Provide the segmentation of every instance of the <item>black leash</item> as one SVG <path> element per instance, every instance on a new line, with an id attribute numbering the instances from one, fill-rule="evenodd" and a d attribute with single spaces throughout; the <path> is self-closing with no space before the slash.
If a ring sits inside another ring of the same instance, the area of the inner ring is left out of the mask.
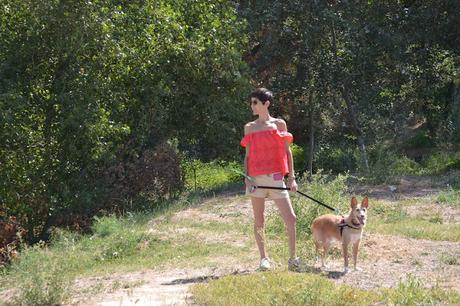
<path id="1" fill-rule="evenodd" d="M 320 201 L 313 198 L 302 192 L 297 190 L 296 192 L 319 204 L 335 212 L 337 211 L 336 209 L 329 206 L 325 204 Z M 254 188 L 270 189 L 279 190 L 286 190 L 290 191 L 290 188 L 286 187 L 281 187 L 263 186 L 254 186 Z"/>
<path id="2" fill-rule="evenodd" d="M 298 193 L 319 204 L 335 212 L 339 212 L 336 209 L 329 206 L 313 198 L 302 192 L 297 190 L 297 194 Z M 272 189 L 277 190 L 286 190 L 290 191 L 290 188 L 284 187 L 261 186 L 258 186 L 252 185 L 252 188 Z M 229 169 L 232 170 L 234 172 L 243 176 L 247 179 L 252 182 L 254 182 L 254 181 L 251 177 L 240 171 L 235 169 Z"/>

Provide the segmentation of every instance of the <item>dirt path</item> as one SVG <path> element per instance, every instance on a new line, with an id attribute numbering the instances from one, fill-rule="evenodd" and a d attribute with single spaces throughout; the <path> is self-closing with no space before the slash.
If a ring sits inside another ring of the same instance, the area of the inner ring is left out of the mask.
<path id="1" fill-rule="evenodd" d="M 393 184 L 384 184 L 368 186 L 366 185 L 362 185 L 351 188 L 356 194 L 366 194 L 372 198 L 392 201 L 396 201 L 402 198 L 407 198 L 422 197 L 439 192 L 442 188 L 446 188 L 448 186 L 448 182 L 441 180 L 435 180 L 430 177 L 416 177 L 407 176 L 400 178 L 398 182 Z"/>
<path id="2" fill-rule="evenodd" d="M 365 259 L 357 264 L 363 271 L 353 271 L 346 274 L 342 273 L 343 261 L 339 258 L 328 260 L 329 268 L 322 272 L 327 277 L 339 284 L 346 284 L 364 289 L 387 287 L 394 287 L 401 281 L 406 280 L 410 275 L 422 280 L 424 284 L 431 286 L 438 285 L 442 287 L 456 290 L 460 292 L 460 265 L 450 265 L 443 262 L 443 256 L 449 256 L 453 258 L 460 258 L 460 244 L 449 242 L 439 242 L 381 235 L 366 235 L 361 251 Z M 229 267 L 217 269 L 204 269 L 157 271 L 145 271 L 120 275 L 113 275 L 109 278 L 95 278 L 79 280 L 80 290 L 84 287 L 88 288 L 102 281 L 107 288 L 105 292 L 93 297 L 77 296 L 72 305 L 99 305 L 104 306 L 127 305 L 193 305 L 188 289 L 191 285 L 204 282 L 224 276 L 238 274 L 257 273 L 252 266 Z M 119 288 L 111 290 L 118 283 L 125 284 L 126 288 Z M 135 284 L 141 282 L 138 286 L 129 288 L 129 284 Z M 316 272 L 320 273 L 316 267 Z"/>
<path id="3" fill-rule="evenodd" d="M 310 272 L 320 273 L 339 284 L 346 284 L 365 289 L 396 286 L 400 281 L 412 276 L 423 281 L 424 286 L 437 286 L 460 291 L 460 243 L 424 240 L 365 233 L 361 247 L 358 265 L 363 271 L 353 271 L 347 274 L 342 273 L 342 259 L 340 254 L 329 260 L 329 268 L 321 272 L 313 259 L 307 259 Z M 160 271 L 149 270 L 140 272 L 114 275 L 104 278 L 90 278 L 78 280 L 76 284 L 80 293 L 75 296 L 72 305 L 189 305 L 194 304 L 188 291 L 191 285 L 233 274 L 257 273 L 254 268 L 255 262 L 241 264 L 234 260 L 222 261 L 219 268 L 185 269 L 172 269 Z M 239 217 L 244 216 L 249 222 L 252 211 L 248 200 L 239 196 L 234 199 L 224 198 L 206 201 L 199 205 L 179 212 L 172 217 L 172 221 L 189 220 L 200 222 L 212 221 L 233 222 Z M 388 185 L 355 188 L 355 193 L 365 192 L 373 198 L 395 201 L 404 198 L 424 196 L 438 192 L 439 188 L 426 187 L 430 183 L 417 180 L 403 179 L 400 184 L 391 189 Z M 456 217 L 449 221 L 458 224 L 459 209 L 450 208 L 449 215 Z M 81 292 L 91 292 L 93 286 L 100 286 L 103 284 L 102 292 L 95 295 Z M 407 208 L 411 215 L 422 213 L 421 207 L 416 206 Z M 216 237 L 207 237 L 207 239 L 218 241 L 229 238 L 216 233 Z M 268 210 L 275 209 L 273 203 L 268 202 Z M 233 240 L 241 240 L 241 237 L 232 237 Z M 156 231 L 153 226 L 149 231 Z M 152 225 L 157 221 L 152 220 Z M 228 233 L 230 238 L 233 233 Z"/>
<path id="4" fill-rule="evenodd" d="M 410 275 L 423 280 L 424 285 L 433 286 L 437 284 L 442 287 L 460 291 L 460 266 L 458 262 L 453 264 L 448 262 L 449 258 L 460 258 L 460 243 L 440 241 L 419 240 L 401 237 L 370 234 L 366 233 L 362 245 L 359 266 L 364 270 L 342 274 L 342 260 L 339 256 L 329 261 L 330 267 L 322 273 L 333 281 L 366 289 L 384 287 L 393 287 Z M 249 265 L 241 266 L 236 266 L 234 262 L 223 263 L 219 269 L 193 269 L 157 271 L 151 270 L 133 273 L 115 275 L 105 278 L 80 279 L 77 283 L 78 288 L 90 288 L 96 284 L 104 283 L 105 288 L 102 293 L 93 296 L 77 295 L 72 304 L 77 305 L 188 305 L 193 304 L 188 290 L 191 285 L 219 278 L 225 275 L 255 273 L 254 266 Z M 215 202 L 213 206 L 213 212 L 209 210 L 209 206 L 204 205 L 187 209 L 176 214 L 173 218 L 181 219 L 188 218 L 196 220 L 207 220 L 226 219 L 222 222 L 232 222 L 233 215 L 222 215 Z M 249 203 L 240 202 L 226 203 L 227 211 L 237 211 L 241 214 L 247 215 L 251 214 Z"/>
<path id="5" fill-rule="evenodd" d="M 446 263 L 451 259 L 460 257 L 460 243 L 424 240 L 374 234 L 364 236 L 361 251 L 365 258 L 358 262 L 358 266 L 363 271 L 353 271 L 347 274 L 342 273 L 343 262 L 342 258 L 332 260 L 327 270 L 326 275 L 338 283 L 342 283 L 365 289 L 385 287 L 392 287 L 412 276 L 420 280 L 429 287 L 437 285 L 444 288 L 460 291 L 460 265 Z"/>
<path id="6" fill-rule="evenodd" d="M 188 291 L 190 286 L 228 275 L 240 275 L 255 272 L 252 265 L 241 263 L 235 258 L 220 258 L 221 266 L 217 268 L 206 268 L 196 269 L 192 268 L 182 269 L 151 270 L 122 274 L 116 274 L 104 277 L 96 277 L 77 280 L 75 287 L 77 291 L 70 305 L 97 305 L 104 306 L 127 305 L 192 305 L 193 302 Z M 253 214 L 248 201 L 239 197 L 229 202 L 227 197 L 219 197 L 204 202 L 199 205 L 178 212 L 172 217 L 170 222 L 175 223 L 186 220 L 192 220 L 197 223 L 215 221 L 226 223 L 232 223 L 237 218 L 242 216 L 249 221 L 248 216 Z M 203 243 L 220 241 L 224 240 L 235 245 L 240 245 L 247 237 L 236 236 L 232 233 L 212 237 L 203 237 Z M 151 221 L 147 232 L 151 234 L 160 234 L 164 238 L 173 238 L 178 233 L 171 233 L 159 232 L 156 226 L 158 220 Z M 183 233 L 187 228 L 175 229 Z M 92 291 L 98 291 L 98 294 L 91 294 Z"/>
<path id="7" fill-rule="evenodd" d="M 153 271 L 151 270 L 120 275 L 113 275 L 109 278 L 94 278 L 82 279 L 76 284 L 80 290 L 84 290 L 102 282 L 106 285 L 106 292 L 93 296 L 85 296 L 81 294 L 77 295 L 70 305 L 99 305 L 103 306 L 128 305 L 190 305 L 193 303 L 190 297 L 188 290 L 191 285 L 204 282 L 221 277 L 225 275 L 250 273 L 248 270 L 234 270 L 229 269 L 205 269 L 183 270 Z M 113 290 L 114 284 L 125 284 L 124 288 L 120 288 Z M 129 287 L 129 284 L 134 284 L 136 287 Z"/>

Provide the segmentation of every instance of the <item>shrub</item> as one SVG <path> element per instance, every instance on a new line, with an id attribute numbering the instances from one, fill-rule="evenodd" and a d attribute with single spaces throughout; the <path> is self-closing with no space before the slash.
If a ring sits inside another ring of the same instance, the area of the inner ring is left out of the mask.
<path id="1" fill-rule="evenodd" d="M 79 174 L 69 178 L 74 183 L 67 186 L 61 180 L 47 190 L 48 196 L 38 192 L 21 202 L 0 201 L 0 211 L 6 211 L 6 217 L 17 215 L 17 223 L 27 231 L 26 241 L 32 243 L 42 240 L 48 240 L 50 228 L 57 226 L 64 227 L 69 227 L 76 230 L 87 230 L 91 223 L 92 216 L 101 213 L 117 213 L 141 209 L 146 201 L 135 201 L 141 198 L 149 198 L 151 203 L 155 205 L 165 198 L 175 196 L 183 189 L 183 177 L 180 166 L 180 158 L 174 147 L 166 143 L 158 144 L 154 149 L 146 149 L 140 153 L 136 151 L 130 152 L 126 158 L 101 164 L 97 167 L 82 169 Z"/>
<path id="2" fill-rule="evenodd" d="M 0 213 L 0 268 L 13 259 L 17 257 L 17 252 L 19 248 L 22 238 L 25 234 L 25 230 L 18 224 L 15 217 L 11 216 L 8 219 L 2 220 L 3 217 Z"/>
<path id="3" fill-rule="evenodd" d="M 185 175 L 185 186 L 187 190 L 194 191 L 209 191 L 235 182 L 242 181 L 243 177 L 236 172 L 230 170 L 237 169 L 241 171 L 241 164 L 236 162 L 214 161 L 206 163 L 199 160 L 189 160 L 181 165 Z"/>
<path id="4" fill-rule="evenodd" d="M 415 175 L 420 173 L 421 171 L 421 166 L 415 161 L 405 156 L 396 156 L 396 157 L 390 165 L 390 174 L 393 175 Z"/>
<path id="5" fill-rule="evenodd" d="M 427 170 L 427 172 L 435 174 L 441 173 L 450 170 L 455 170 L 460 169 L 460 152 L 438 152 L 425 159 L 423 163 Z"/>
<path id="6" fill-rule="evenodd" d="M 110 167 L 104 171 L 102 181 L 107 194 L 105 201 L 105 208 L 109 208 L 115 206 L 120 210 L 125 210 L 127 202 L 142 193 L 148 194 L 151 199 L 162 199 L 167 196 L 174 196 L 183 188 L 182 171 L 180 166 L 181 160 L 175 149 L 167 143 L 159 144 L 154 150 L 147 150 L 139 157 L 133 157 L 127 162 L 121 162 Z"/>
<path id="7" fill-rule="evenodd" d="M 138 246 L 147 241 L 148 238 L 143 231 L 137 231 L 133 229 L 127 231 L 126 228 L 132 228 L 132 225 L 129 225 L 131 221 L 128 219 L 120 219 L 115 216 L 107 216 L 100 218 L 95 217 L 96 221 L 92 226 L 93 232 L 93 236 L 92 236 L 94 252 L 93 259 L 103 261 L 126 257 L 134 254 L 137 250 Z"/>
<path id="8" fill-rule="evenodd" d="M 309 183 L 305 178 L 298 182 L 299 186 L 299 190 L 318 200 L 343 212 L 347 212 L 350 201 L 350 197 L 346 195 L 347 191 L 347 187 L 346 183 L 349 177 L 349 174 L 343 175 L 340 174 L 336 176 L 323 174 L 321 171 L 313 175 Z M 304 235 L 308 236 L 312 233 L 310 227 L 313 220 L 319 215 L 332 212 L 326 208 L 301 195 L 298 194 L 294 196 L 291 196 L 293 207 L 297 217 L 297 228 L 299 235 Z M 267 217 L 267 232 L 273 232 L 280 234 L 284 234 L 284 224 L 277 212 Z"/>
<path id="9" fill-rule="evenodd" d="M 293 144 L 290 145 L 293 156 L 294 164 L 294 169 L 298 172 L 305 171 L 307 168 L 307 163 L 308 161 L 306 153 L 303 147 L 300 146 L 293 143 Z"/>
<path id="10" fill-rule="evenodd" d="M 33 247 L 25 249 L 21 254 L 20 261 L 13 263 L 11 275 L 15 278 L 15 282 L 18 293 L 14 299 L 13 303 L 17 305 L 54 305 L 61 304 L 69 299 L 72 280 L 66 272 L 66 267 L 62 261 L 56 260 L 49 256 L 46 248 L 43 244 L 39 244 Z"/>
<path id="11" fill-rule="evenodd" d="M 377 183 L 386 181 L 390 178 L 403 175 L 419 175 L 425 172 L 423 168 L 420 164 L 406 156 L 400 154 L 391 149 L 382 145 L 374 147 L 370 150 L 369 159 L 369 164 L 371 172 L 370 178 Z"/>
<path id="12" fill-rule="evenodd" d="M 460 207 L 460 190 L 451 188 L 450 189 L 444 190 L 440 192 L 437 194 L 435 199 L 436 203 L 453 206 Z"/>
<path id="13" fill-rule="evenodd" d="M 359 160 L 359 156 L 356 156 L 356 152 L 352 149 L 346 149 L 338 147 L 330 147 L 326 145 L 321 145 L 319 150 L 315 154 L 316 167 L 322 169 L 333 171 L 335 173 L 343 173 L 349 171 L 355 170 L 357 166 L 357 160 Z"/>
<path id="14" fill-rule="evenodd" d="M 408 140 L 407 145 L 408 146 L 412 148 L 430 148 L 436 145 L 432 138 L 428 135 L 428 131 L 424 130 L 421 130 L 416 133 L 412 138 Z"/>

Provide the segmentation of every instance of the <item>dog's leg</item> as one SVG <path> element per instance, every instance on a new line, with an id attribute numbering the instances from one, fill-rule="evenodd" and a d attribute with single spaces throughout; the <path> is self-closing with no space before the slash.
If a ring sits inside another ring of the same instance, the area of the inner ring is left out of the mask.
<path id="1" fill-rule="evenodd" d="M 342 244 L 342 249 L 344 260 L 344 273 L 347 273 L 348 271 L 348 249 L 349 241 L 343 239 Z"/>
<path id="2" fill-rule="evenodd" d="M 319 256 L 321 260 L 321 268 L 323 269 L 328 267 L 325 263 L 326 258 L 328 253 L 329 243 L 326 241 L 316 241 L 315 239 L 315 243 L 317 258 Z"/>
<path id="3" fill-rule="evenodd" d="M 360 240 L 359 240 L 354 243 L 353 244 L 353 260 L 354 270 L 362 270 L 357 268 L 357 258 L 360 242 Z"/>
<path id="4" fill-rule="evenodd" d="M 324 269 L 329 267 L 325 264 L 325 261 L 327 258 L 329 248 L 330 244 L 328 241 L 324 241 L 323 244 L 323 251 L 321 259 L 322 268 Z"/>
<path id="5" fill-rule="evenodd" d="M 321 263 L 323 263 L 323 255 L 321 251 L 321 243 L 315 239 L 314 238 L 314 242 L 316 251 L 316 261 L 317 263 L 320 257 L 321 259 Z"/>

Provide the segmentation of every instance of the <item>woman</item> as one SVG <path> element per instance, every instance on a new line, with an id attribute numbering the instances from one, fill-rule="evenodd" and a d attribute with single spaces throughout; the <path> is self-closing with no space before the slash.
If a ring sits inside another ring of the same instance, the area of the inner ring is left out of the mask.
<path id="1" fill-rule="evenodd" d="M 241 145 L 247 150 L 244 164 L 246 176 L 245 180 L 246 188 L 246 194 L 250 196 L 253 209 L 255 238 L 260 254 L 260 270 L 270 269 L 270 261 L 266 253 L 264 237 L 264 218 L 265 198 L 269 198 L 274 201 L 284 221 L 288 238 L 289 252 L 288 269 L 292 271 L 298 271 L 300 262 L 296 255 L 296 219 L 287 190 L 278 190 L 255 188 L 260 186 L 286 187 L 284 177 L 288 175 L 288 186 L 294 193 L 297 189 L 294 173 L 292 153 L 289 146 L 293 138 L 291 134 L 287 132 L 287 127 L 284 120 L 271 117 L 268 110 L 273 101 L 273 93 L 265 88 L 259 88 L 251 93 L 251 107 L 253 114 L 259 116 L 256 120 L 246 124 L 244 128 L 244 137 L 241 141 Z"/>

